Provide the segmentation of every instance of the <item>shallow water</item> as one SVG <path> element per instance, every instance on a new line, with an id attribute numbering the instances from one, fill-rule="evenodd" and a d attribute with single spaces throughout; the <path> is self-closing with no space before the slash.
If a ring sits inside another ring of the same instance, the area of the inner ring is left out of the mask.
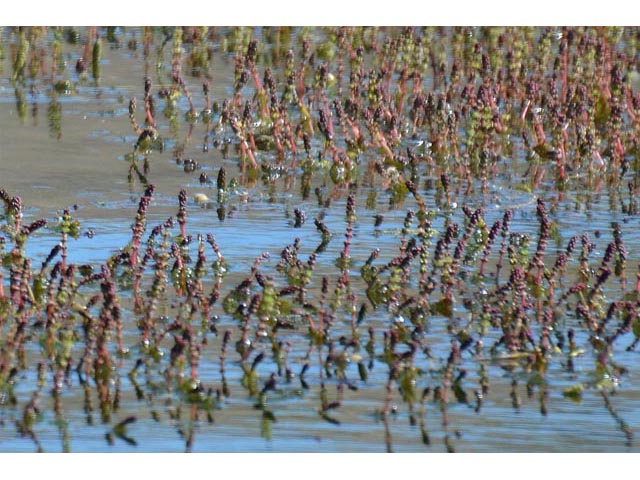
<path id="1" fill-rule="evenodd" d="M 409 408 L 395 388 L 391 395 L 392 414 L 383 422 L 388 369 L 382 361 L 371 359 L 368 380 L 361 381 L 354 361 L 345 372 L 358 391 L 352 391 L 333 378 L 324 379 L 329 402 L 341 396 L 341 406 L 327 413 L 338 425 L 320 417 L 321 390 L 316 353 L 312 353 L 306 389 L 298 377 L 309 345 L 302 328 L 282 335 L 292 344 L 288 360 L 296 376 L 268 394 L 267 408 L 274 416 L 268 420 L 241 383 L 242 373 L 238 359 L 229 352 L 225 378 L 230 392 L 217 403 L 209 419 L 176 394 L 165 389 L 165 380 L 152 368 L 137 375 L 143 394 L 139 397 L 127 373 L 135 366 L 136 354 L 124 358 L 114 387 L 121 396 L 109 422 L 102 422 L 95 390 L 85 390 L 74 373 L 62 390 L 58 413 L 49 390 L 43 389 L 35 432 L 44 451 L 105 452 L 379 452 L 445 452 L 447 438 L 457 452 L 637 452 L 640 429 L 640 362 L 639 355 L 616 345 L 615 361 L 629 369 L 608 400 L 635 437 L 627 438 L 597 389 L 586 389 L 579 404 L 564 396 L 563 390 L 589 377 L 595 362 L 590 354 L 575 358 L 573 368 L 568 368 L 566 355 L 552 355 L 545 377 L 546 398 L 538 386 L 527 393 L 528 373 L 516 363 L 477 362 L 469 356 L 464 359 L 466 404 L 450 395 L 447 427 L 443 426 L 440 406 L 428 395 L 423 416 L 418 402 L 414 405 L 416 424 L 412 425 Z M 21 87 L 25 105 L 20 105 L 11 78 L 10 54 L 5 55 L 0 76 L 0 187 L 23 199 L 26 223 L 42 217 L 52 221 L 62 209 L 74 206 L 83 234 L 69 245 L 69 262 L 99 265 L 129 243 L 137 206 L 145 187 L 138 179 L 128 180 L 128 160 L 136 140 L 128 119 L 128 99 L 137 95 L 140 109 L 145 74 L 154 73 L 152 62 L 145 61 L 140 50 L 116 49 L 103 42 L 100 83 L 80 79 L 72 69 L 83 45 L 63 44 L 68 76 L 78 88 L 53 100 L 51 90 L 41 83 L 28 81 Z M 157 187 L 149 212 L 150 226 L 176 214 L 178 190 L 185 188 L 189 194 L 188 223 L 190 232 L 213 233 L 229 266 L 228 286 L 239 283 L 261 252 L 271 253 L 264 267 L 273 270 L 284 247 L 301 238 L 300 259 L 306 259 L 320 243 L 313 220 L 320 215 L 334 235 L 326 250 L 318 254 L 316 276 L 335 274 L 334 262 L 342 250 L 347 189 L 334 188 L 328 176 L 314 177 L 310 196 L 303 200 L 300 168 L 292 169 L 272 181 L 245 181 L 233 148 L 226 159 L 217 147 L 203 153 L 207 125 L 200 119 L 190 124 L 181 114 L 173 126 L 159 113 L 160 135 L 165 138 L 165 150 L 151 153 L 148 180 Z M 561 235 L 561 250 L 571 236 L 599 231 L 602 238 L 594 240 L 602 250 L 611 239 L 612 221 L 622 224 L 631 266 L 640 254 L 640 216 L 623 214 L 607 189 L 557 192 L 551 181 L 541 184 L 538 193 L 555 206 L 552 215 Z M 380 262 L 394 258 L 407 208 L 416 208 L 409 202 L 390 205 L 391 194 L 376 180 L 355 190 L 357 220 L 351 252 L 354 291 L 363 285 L 358 271 L 374 248 L 381 248 Z M 435 206 L 435 190 L 424 192 L 429 206 L 437 212 L 432 226 L 442 232 L 446 216 L 462 219 L 461 205 L 485 208 L 487 224 L 501 218 L 505 209 L 515 208 L 512 230 L 537 235 L 539 226 L 535 213 L 535 195 L 517 187 L 525 184 L 526 158 L 504 158 L 486 192 L 463 198 L 448 213 Z M 33 452 L 35 441 L 18 433 L 15 423 L 35 390 L 36 367 L 20 372 L 15 383 L 16 406 L 0 402 L 0 452 Z M 199 370 L 201 383 L 214 392 L 222 388 L 219 361 L 222 331 L 238 324 L 216 306 L 218 336 L 210 334 Z M 425 372 L 442 368 L 449 353 L 451 339 L 445 317 L 431 317 L 425 335 L 432 357 L 421 355 L 415 361 Z M 219 51 L 214 41 L 210 70 L 211 99 L 221 102 L 233 93 L 233 60 Z M 215 176 L 222 165 L 239 184 L 230 194 L 224 221 L 219 218 L 214 202 L 209 209 L 195 203 L 194 194 L 204 193 L 215 200 Z M 26 247 L 29 257 L 42 261 L 60 238 L 56 233 L 46 229 L 35 234 Z M 126 430 L 135 445 L 119 437 L 110 445 L 105 436 L 115 424 L 131 415 L 137 418 Z M 383 309 L 371 311 L 365 323 L 380 332 L 394 319 Z M 478 410 L 474 393 L 479 387 L 482 364 L 491 383 Z M 186 75 L 196 106 L 204 104 L 200 79 Z M 257 367 L 261 386 L 278 367 L 267 359 Z M 135 344 L 138 333 L 135 323 L 125 320 L 125 343 Z M 304 210 L 308 221 L 300 228 L 292 228 L 294 207 Z M 320 206 L 314 188 L 335 196 L 330 208 Z M 201 167 L 187 174 L 176 158 L 193 158 Z M 59 107 L 60 130 L 51 127 L 47 112 Z M 142 36 L 139 28 L 118 31 L 122 40 Z M 6 52 L 14 34 L 7 28 L 1 30 Z M 427 374 L 420 381 L 418 390 L 438 384 Z M 349 318 L 345 315 L 335 330 L 349 333 Z M 214 185 L 200 185 L 198 176 L 206 171 Z M 38 360 L 40 352 L 36 342 L 26 356 Z M 373 209 L 366 202 L 372 190 L 378 195 Z M 374 215 L 384 214 L 383 225 L 374 227 Z M 463 320 L 468 313 L 459 306 L 455 314 Z M 185 112 L 188 107 L 183 96 L 178 107 Z M 430 441 L 423 442 L 421 421 Z M 489 332 L 485 344 L 496 335 Z"/>

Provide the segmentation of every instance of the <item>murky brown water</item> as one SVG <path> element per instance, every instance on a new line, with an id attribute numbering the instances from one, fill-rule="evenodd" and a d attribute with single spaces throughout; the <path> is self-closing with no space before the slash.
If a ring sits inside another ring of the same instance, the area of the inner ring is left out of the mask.
<path id="1" fill-rule="evenodd" d="M 153 373 L 137 375 L 144 394 L 141 399 L 127 375 L 119 376 L 119 406 L 110 424 L 102 424 L 94 392 L 87 394 L 74 376 L 62 391 L 63 409 L 56 415 L 53 400 L 45 392 L 35 430 L 44 451 L 135 452 L 139 451 L 254 452 L 296 451 L 313 452 L 383 452 L 389 444 L 397 452 L 445 452 L 445 438 L 460 452 L 572 452 L 637 451 L 640 426 L 640 357 L 621 348 L 613 353 L 617 363 L 629 369 L 608 400 L 636 438 L 628 440 L 597 389 L 586 389 L 579 404 L 562 395 L 564 389 L 588 378 L 595 365 L 590 354 L 575 358 L 573 368 L 568 368 L 566 355 L 552 356 L 542 388 L 526 389 L 531 374 L 518 366 L 464 358 L 466 403 L 450 398 L 447 428 L 443 427 L 440 407 L 428 397 L 423 415 L 415 403 L 415 424 L 397 389 L 391 395 L 392 412 L 386 426 L 382 419 L 388 374 L 385 363 L 372 359 L 367 382 L 360 380 L 355 362 L 347 368 L 347 375 L 357 386 L 357 392 L 343 387 L 341 406 L 330 414 L 339 424 L 322 419 L 318 413 L 321 393 L 317 372 L 308 374 L 309 386 L 305 389 L 297 376 L 269 395 L 268 406 L 276 420 L 266 419 L 239 382 L 243 372 L 231 354 L 228 360 L 226 379 L 230 390 L 213 411 L 209 422 L 203 413 L 192 419 L 190 404 L 163 390 L 164 380 Z M 144 185 L 134 177 L 130 182 L 127 156 L 136 140 L 128 119 L 129 98 L 136 96 L 140 106 L 146 73 L 157 83 L 153 54 L 146 62 L 140 48 L 134 52 L 125 48 L 128 39 L 141 37 L 140 29 L 119 30 L 122 48 L 112 48 L 104 41 L 100 83 L 79 79 L 73 68 L 83 46 L 63 43 L 68 72 L 62 74 L 78 85 L 75 92 L 52 97 L 51 89 L 39 82 L 26 81 L 17 91 L 12 83 L 9 45 L 16 40 L 12 29 L 1 30 L 5 53 L 0 76 L 0 187 L 22 197 L 28 222 L 41 217 L 53 219 L 61 209 L 74 205 L 84 233 L 90 229 L 95 235 L 71 241 L 69 259 L 74 262 L 99 264 L 131 240 L 130 229 Z M 173 125 L 159 113 L 159 133 L 166 141 L 164 151 L 151 153 L 148 180 L 157 187 L 149 215 L 151 225 L 176 214 L 177 192 L 184 187 L 189 195 L 189 230 L 195 232 L 213 232 L 230 267 L 229 285 L 237 284 L 260 253 L 271 252 L 267 267 L 273 269 L 283 248 L 301 238 L 301 258 L 308 258 L 320 241 L 312 220 L 321 215 L 335 236 L 325 251 L 319 254 L 316 275 L 331 274 L 342 247 L 347 190 L 334 188 L 327 176 L 314 177 L 310 197 L 301 199 L 301 170 L 294 169 L 270 181 L 244 182 L 233 148 L 226 159 L 216 147 L 203 152 L 208 126 L 201 118 L 191 123 L 181 114 Z M 553 218 L 562 234 L 562 249 L 571 236 L 602 231 L 601 247 L 610 239 L 611 222 L 624 222 L 625 242 L 632 264 L 640 257 L 640 217 L 622 213 L 605 188 L 600 191 L 567 191 L 559 198 L 550 179 L 541 185 L 541 194 L 554 202 Z M 354 278 L 374 247 L 382 249 L 381 260 L 388 261 L 396 255 L 399 233 L 409 204 L 390 205 L 390 195 L 377 180 L 356 190 L 357 219 L 352 248 Z M 528 165 L 525 158 L 512 158 L 500 164 L 488 191 L 463 200 L 473 208 L 485 206 L 488 222 L 501 218 L 504 209 L 515 208 L 514 229 L 536 235 L 535 195 L 520 188 Z M 34 441 L 18 434 L 14 423 L 34 390 L 35 368 L 20 375 L 16 385 L 17 406 L 0 403 L 0 452 L 34 451 Z M 222 165 L 239 186 L 231 193 L 225 220 L 221 222 L 215 208 L 203 208 L 192 200 L 198 192 L 215 199 L 215 186 L 201 185 L 197 179 L 203 171 L 213 179 Z M 417 362 L 425 372 L 442 368 L 452 342 L 444 318 L 432 317 L 425 335 L 433 357 L 421 356 Z M 220 102 L 233 94 L 233 62 L 214 41 L 210 69 L 211 99 Z M 211 336 L 200 367 L 201 382 L 214 390 L 221 388 L 219 369 L 220 336 Z M 288 360 L 295 374 L 300 371 L 309 345 L 302 331 L 295 331 L 286 337 L 292 345 Z M 54 232 L 42 231 L 29 241 L 28 255 L 42 260 L 59 239 Z M 137 446 L 118 439 L 110 446 L 104 436 L 116 422 L 132 415 L 138 420 L 126 430 Z M 376 328 L 389 324 L 391 314 L 380 309 L 369 315 L 366 323 Z M 482 367 L 491 382 L 479 410 L 473 392 L 479 388 Z M 204 105 L 200 79 L 186 76 L 195 105 Z M 187 173 L 176 161 L 176 149 L 199 163 L 200 169 Z M 313 191 L 316 186 L 336 197 L 330 208 L 321 207 Z M 297 207 L 305 211 L 308 221 L 300 228 L 292 228 L 292 211 Z M 219 333 L 238 324 L 217 308 Z M 261 384 L 275 370 L 272 362 L 258 366 Z M 338 380 L 326 379 L 328 399 L 338 398 Z M 59 130 L 52 128 L 47 114 L 59 109 Z M 135 344 L 138 328 L 130 324 L 124 338 Z M 442 231 L 445 215 L 438 208 L 433 227 Z M 137 357 L 124 358 L 122 372 L 131 370 Z M 427 372 L 419 384 L 420 389 L 434 386 Z M 366 202 L 372 191 L 379 192 L 373 209 Z M 383 226 L 374 228 L 374 215 L 384 214 Z M 452 218 L 463 218 L 459 205 L 454 206 Z M 434 208 L 433 192 L 427 192 L 429 207 Z M 430 441 L 423 443 L 421 421 Z M 37 347 L 27 354 L 38 359 Z M 161 67 L 166 77 L 168 56 Z M 188 109 L 183 96 L 178 107 Z M 310 372 L 321 368 L 311 361 Z M 462 306 L 455 314 L 466 317 Z M 364 285 L 356 278 L 352 288 Z M 349 331 L 347 318 L 342 329 Z"/>

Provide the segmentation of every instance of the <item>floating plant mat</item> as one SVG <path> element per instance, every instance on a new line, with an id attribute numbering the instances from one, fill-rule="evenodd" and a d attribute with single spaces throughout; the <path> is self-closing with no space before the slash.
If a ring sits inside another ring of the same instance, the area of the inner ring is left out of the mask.
<path id="1" fill-rule="evenodd" d="M 146 28 L 5 28 L 0 34 L 0 451 L 199 452 L 337 451 L 382 452 L 638 451 L 640 301 L 638 193 L 640 110 L 635 62 L 638 30 L 618 28 Z"/>

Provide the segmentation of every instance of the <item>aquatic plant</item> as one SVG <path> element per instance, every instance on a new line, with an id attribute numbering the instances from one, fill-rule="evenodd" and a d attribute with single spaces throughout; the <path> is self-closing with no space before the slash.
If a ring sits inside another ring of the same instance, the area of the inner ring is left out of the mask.
<path id="1" fill-rule="evenodd" d="M 415 428 L 415 436 L 426 448 L 456 451 L 466 426 L 457 424 L 456 407 L 465 406 L 479 415 L 497 390 L 489 387 L 504 372 L 510 406 L 518 412 L 537 396 L 535 409 L 548 416 L 548 397 L 559 390 L 568 402 L 597 397 L 629 445 L 634 431 L 614 406 L 621 382 L 631 378 L 624 354 L 640 342 L 638 308 L 640 269 L 633 283 L 632 227 L 618 221 L 597 232 L 578 232 L 567 241 L 559 226 L 569 192 L 607 192 L 613 212 L 636 216 L 639 100 L 629 81 L 636 56 L 633 28 L 325 28 L 318 34 L 310 29 L 268 28 L 259 37 L 252 28 L 146 28 L 129 34 L 128 49 L 142 51 L 145 120 L 138 122 L 136 98 L 129 100 L 128 119 L 135 136 L 126 148 L 127 174 L 137 205 L 128 239 L 103 265 L 79 265 L 69 259 L 82 227 L 69 207 L 52 220 L 25 220 L 23 200 L 2 190 L 0 297 L 0 420 L 43 450 L 39 434 L 45 412 L 42 399 L 50 397 L 64 452 L 71 449 L 65 394 L 82 388 L 87 424 L 97 406 L 108 446 L 120 439 L 132 447 L 139 442 L 126 432 L 143 418 L 122 413 L 123 390 L 131 387 L 155 420 L 168 415 L 191 451 L 201 415 L 208 421 L 234 395 L 258 411 L 262 437 L 272 438 L 287 413 L 281 399 L 311 398 L 313 416 L 336 428 L 346 428 L 351 400 L 364 391 L 383 390 L 375 413 L 388 451 L 394 450 L 394 433 L 400 422 Z M 19 119 L 26 120 L 30 84 L 46 89 L 50 99 L 47 111 L 51 136 L 62 139 L 62 98 L 86 80 L 88 66 L 97 86 L 106 76 L 102 38 L 116 49 L 129 32 L 113 28 L 19 28 L 9 30 L 11 74 Z M 260 252 L 250 268 L 229 264 L 215 236 L 215 215 L 209 232 L 192 231 L 193 216 L 214 208 L 219 222 L 234 222 L 234 214 L 258 193 L 275 204 L 279 188 L 290 197 L 300 181 L 300 199 L 279 201 L 297 238 L 276 253 Z M 153 215 L 158 173 L 150 158 L 161 157 L 166 143 L 183 181 L 177 191 L 176 212 L 162 222 Z M 230 64 L 228 98 L 219 98 L 210 71 L 217 54 Z M 56 244 L 43 259 L 26 253 L 37 235 L 56 235 Z M 528 200 L 514 206 L 493 185 L 504 181 Z M 550 376 L 565 372 L 576 384 L 558 388 Z M 78 55 L 72 77 L 61 68 L 67 55 Z M 575 193 L 577 208 L 589 209 L 589 193 Z M 362 241 L 371 228 L 386 248 Z M 193 192 L 192 175 L 201 192 Z"/>

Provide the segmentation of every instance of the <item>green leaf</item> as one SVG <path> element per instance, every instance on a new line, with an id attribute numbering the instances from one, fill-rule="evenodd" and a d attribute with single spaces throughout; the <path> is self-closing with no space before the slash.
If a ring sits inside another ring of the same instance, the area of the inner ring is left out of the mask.
<path id="1" fill-rule="evenodd" d="M 578 384 L 571 387 L 569 387 L 563 390 L 563 396 L 572 400 L 576 403 L 580 403 L 582 398 L 582 394 L 584 390 L 584 386 L 582 384 Z"/>

